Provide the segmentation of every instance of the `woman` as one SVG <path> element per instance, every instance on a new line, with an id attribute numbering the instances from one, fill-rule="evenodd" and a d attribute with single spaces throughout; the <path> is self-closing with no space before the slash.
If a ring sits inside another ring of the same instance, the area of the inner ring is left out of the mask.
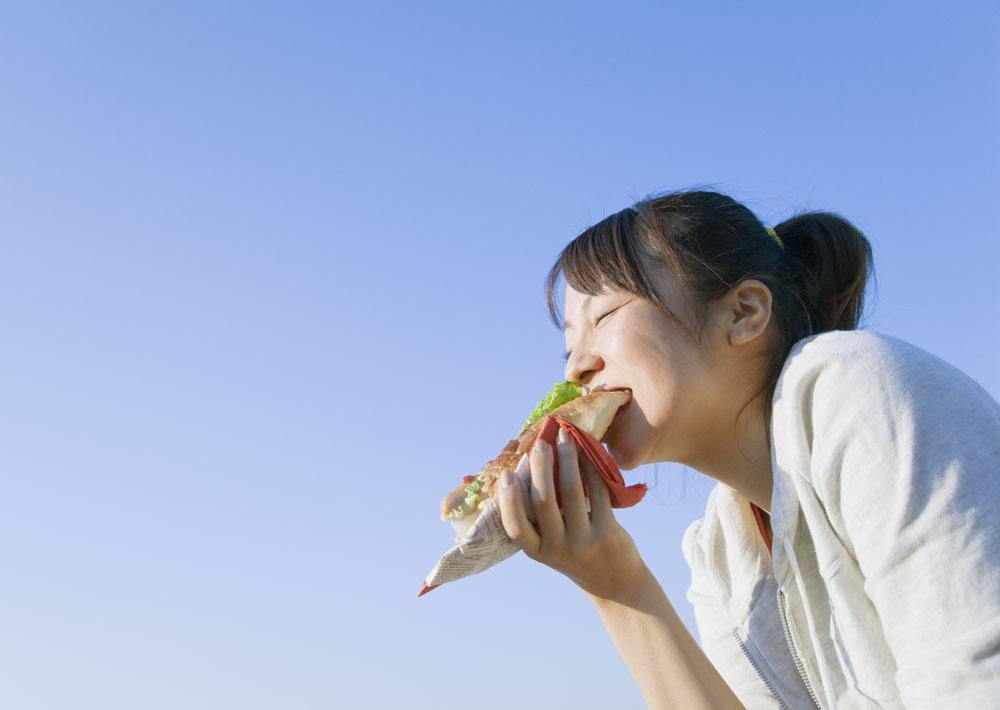
<path id="1" fill-rule="evenodd" d="M 531 557 L 565 574 L 589 595 L 649 705 L 658 708 L 790 707 L 855 708 L 895 707 L 1000 708 L 1000 405 L 972 379 L 931 354 L 891 337 L 856 330 L 871 264 L 871 247 L 862 233 L 836 214 L 804 213 L 768 230 L 747 208 L 724 195 L 696 190 L 646 199 L 586 230 L 565 248 L 548 276 L 548 302 L 554 321 L 566 329 L 566 378 L 590 389 L 629 389 L 633 396 L 604 440 L 622 469 L 664 460 L 686 464 L 717 480 L 704 515 L 684 535 L 683 550 L 693 573 L 688 598 L 694 606 L 702 647 L 691 638 L 629 536 L 617 523 L 597 474 L 569 442 L 559 441 L 555 451 L 541 445 L 501 482 L 500 504 L 506 531 Z M 559 274 L 566 275 L 565 322 L 561 325 L 553 294 Z M 562 512 L 555 503 L 551 461 L 558 455 L 561 472 Z M 590 480 L 589 514 L 580 476 Z"/>

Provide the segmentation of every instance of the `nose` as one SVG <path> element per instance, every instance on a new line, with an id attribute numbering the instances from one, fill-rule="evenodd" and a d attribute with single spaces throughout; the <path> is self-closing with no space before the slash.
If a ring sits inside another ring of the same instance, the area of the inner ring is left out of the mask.
<path id="1" fill-rule="evenodd" d="M 588 386 L 596 375 L 604 366 L 604 362 L 598 355 L 588 352 L 574 352 L 567 362 L 564 374 L 566 380 L 573 382 L 580 386 Z"/>

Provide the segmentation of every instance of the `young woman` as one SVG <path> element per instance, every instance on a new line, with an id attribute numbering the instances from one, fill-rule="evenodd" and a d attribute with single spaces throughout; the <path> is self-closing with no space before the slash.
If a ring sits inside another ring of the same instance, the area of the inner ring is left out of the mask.
<path id="1" fill-rule="evenodd" d="M 683 549 L 693 574 L 688 599 L 694 606 L 701 647 L 690 636 L 629 536 L 617 523 L 600 479 L 571 443 L 535 447 L 532 456 L 502 478 L 501 509 L 506 531 L 531 557 L 568 576 L 588 594 L 651 708 L 977 708 L 1000 707 L 1000 405 L 969 376 L 923 350 L 894 338 L 856 329 L 871 268 L 871 247 L 862 233 L 836 214 L 807 212 L 768 230 L 747 208 L 721 193 L 694 191 L 649 198 L 596 224 L 566 246 L 548 276 L 548 304 L 567 341 L 566 377 L 591 390 L 628 389 L 633 395 L 604 440 L 622 469 L 662 460 L 683 463 L 717 480 L 704 515 L 684 535 Z M 555 308 L 554 291 L 560 273 L 567 279 L 564 324 Z M 556 506 L 551 462 L 559 458 L 562 511 Z M 590 479 L 589 513 L 580 476 Z"/>

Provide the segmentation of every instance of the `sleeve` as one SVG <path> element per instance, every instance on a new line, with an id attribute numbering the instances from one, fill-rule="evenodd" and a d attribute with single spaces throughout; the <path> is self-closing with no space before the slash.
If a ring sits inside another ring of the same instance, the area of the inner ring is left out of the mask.
<path id="1" fill-rule="evenodd" d="M 703 520 L 699 519 L 690 526 L 684 536 L 682 546 L 683 553 L 692 571 L 692 582 L 687 594 L 687 599 L 693 606 L 698 631 L 699 643 L 703 651 L 743 705 L 750 710 L 779 710 L 781 706 L 755 671 L 739 647 L 728 619 L 725 606 L 718 598 L 709 579 L 703 574 L 705 550 L 698 544 L 698 536 Z"/>
<path id="2" fill-rule="evenodd" d="M 896 683 L 906 708 L 1000 707 L 1000 405 L 970 377 L 934 356 L 909 345 L 910 351 L 887 347 L 864 353 L 821 371 L 813 381 L 809 409 L 814 437 L 809 455 L 812 484 L 826 504 L 831 526 L 855 558 L 864 577 L 864 591 L 874 605 L 896 664 Z"/>

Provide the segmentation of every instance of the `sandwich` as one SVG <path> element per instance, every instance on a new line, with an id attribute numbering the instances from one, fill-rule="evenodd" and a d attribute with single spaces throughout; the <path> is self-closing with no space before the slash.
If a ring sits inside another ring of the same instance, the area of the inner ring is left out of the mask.
<path id="1" fill-rule="evenodd" d="M 500 474 L 506 469 L 513 471 L 522 456 L 530 452 L 536 441 L 543 440 L 554 446 L 559 429 L 566 430 L 578 447 L 580 460 L 586 458 L 594 464 L 608 490 L 612 508 L 623 508 L 635 505 L 644 497 L 647 489 L 643 483 L 626 486 L 618 467 L 601 443 L 619 411 L 631 401 L 631 393 L 624 390 L 600 391 L 583 395 L 574 383 L 564 382 L 555 387 L 536 407 L 523 424 L 517 438 L 510 440 L 497 457 L 488 462 L 474 475 L 464 477 L 461 483 L 441 501 L 441 518 L 452 524 L 456 532 L 455 545 L 445 553 L 424 580 L 418 597 L 444 584 L 486 570 L 515 554 L 519 548 L 508 536 L 503 525 L 496 496 Z M 557 456 L 552 465 L 557 501 L 559 500 L 558 461 Z M 588 492 L 585 478 L 584 491 Z"/>
<path id="2" fill-rule="evenodd" d="M 562 382 L 541 400 L 523 424 L 517 438 L 510 440 L 497 457 L 485 464 L 475 475 L 465 476 L 460 484 L 443 498 L 441 505 L 441 519 L 454 525 L 457 541 L 462 539 L 498 492 L 498 480 L 504 469 L 513 471 L 523 455 L 528 453 L 539 436 L 548 416 L 572 425 L 580 433 L 585 433 L 598 442 L 604 437 L 619 410 L 631 400 L 631 393 L 626 390 L 598 391 L 583 395 L 573 382 Z"/>

